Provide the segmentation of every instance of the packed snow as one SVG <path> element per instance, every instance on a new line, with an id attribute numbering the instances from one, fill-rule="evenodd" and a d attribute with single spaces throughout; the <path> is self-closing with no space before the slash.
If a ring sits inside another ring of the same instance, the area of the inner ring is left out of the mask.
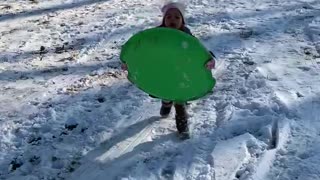
<path id="1" fill-rule="evenodd" d="M 52 180 L 56 179 L 93 180 L 119 179 L 128 180 L 154 179 L 201 180 L 320 180 L 320 172 L 320 0 L 314 0 L 196 0 L 182 1 L 187 4 L 186 20 L 189 28 L 217 57 L 217 67 L 211 71 L 218 82 L 212 93 L 188 104 L 189 124 L 192 138 L 182 141 L 177 137 L 173 113 L 166 119 L 159 118 L 160 100 L 152 98 L 127 81 L 125 72 L 120 69 L 119 53 L 123 44 L 136 32 L 160 25 L 162 0 L 35 0 L 25 1 L 3 0 L 0 5 L 0 168 L 0 179 L 17 180 Z"/>

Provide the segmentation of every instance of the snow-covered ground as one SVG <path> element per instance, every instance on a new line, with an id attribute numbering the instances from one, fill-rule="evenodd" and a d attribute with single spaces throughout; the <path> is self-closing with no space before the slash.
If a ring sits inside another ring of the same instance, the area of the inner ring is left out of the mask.
<path id="1" fill-rule="evenodd" d="M 161 21 L 160 0 L 43 0 L 23 1 L 5 0 L 0 3 L 0 166 L 0 179 L 17 180 L 63 179 L 86 180 L 124 179 L 129 180 L 153 179 L 222 180 L 320 180 L 320 172 L 320 0 L 189 0 L 187 4 L 187 22 L 194 35 L 201 39 L 206 46 L 216 54 L 218 61 L 217 69 L 212 71 L 218 83 L 213 93 L 189 104 L 191 139 L 184 141 L 177 139 L 173 114 L 167 119 L 159 119 L 160 101 L 149 97 L 127 81 L 125 73 L 120 70 L 119 55 L 121 45 L 133 34 L 141 30 L 158 25 Z"/>

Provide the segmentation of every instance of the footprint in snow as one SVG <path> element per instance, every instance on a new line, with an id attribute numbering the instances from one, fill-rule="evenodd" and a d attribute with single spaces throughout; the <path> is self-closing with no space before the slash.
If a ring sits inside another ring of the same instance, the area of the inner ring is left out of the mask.
<path id="1" fill-rule="evenodd" d="M 303 71 L 308 71 L 312 68 L 309 67 L 303 66 L 297 68 Z"/>
<path id="2" fill-rule="evenodd" d="M 163 169 L 162 168 L 161 176 L 165 179 L 173 179 L 174 174 L 175 170 L 175 168 L 171 162 Z"/>

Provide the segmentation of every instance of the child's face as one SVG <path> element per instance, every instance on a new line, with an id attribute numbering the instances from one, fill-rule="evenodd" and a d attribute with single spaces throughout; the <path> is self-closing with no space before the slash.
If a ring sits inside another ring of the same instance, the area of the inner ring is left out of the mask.
<path id="1" fill-rule="evenodd" d="M 165 16 L 164 22 L 166 27 L 177 29 L 180 29 L 182 27 L 183 21 L 183 16 L 182 18 L 181 14 L 178 9 L 172 9 L 168 10 L 168 11 Z"/>

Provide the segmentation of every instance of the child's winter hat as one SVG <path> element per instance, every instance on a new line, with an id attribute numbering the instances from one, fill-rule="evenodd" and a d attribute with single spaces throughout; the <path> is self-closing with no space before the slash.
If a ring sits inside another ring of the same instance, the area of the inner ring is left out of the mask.
<path id="1" fill-rule="evenodd" d="M 162 8 L 161 11 L 163 14 L 164 17 L 168 10 L 169 10 L 174 8 L 179 10 L 180 11 L 182 16 L 184 17 L 185 11 L 185 5 L 181 3 L 177 2 L 168 2 L 170 3 L 166 3 Z"/>

